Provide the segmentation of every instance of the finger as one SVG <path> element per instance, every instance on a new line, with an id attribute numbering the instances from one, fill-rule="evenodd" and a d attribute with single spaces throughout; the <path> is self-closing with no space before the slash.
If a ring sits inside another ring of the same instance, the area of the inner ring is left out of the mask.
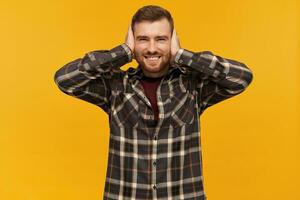
<path id="1" fill-rule="evenodd" d="M 176 32 L 175 27 L 173 28 L 172 39 L 176 36 Z"/>
<path id="2" fill-rule="evenodd" d="M 132 29 L 130 24 L 128 31 L 129 33 L 132 32 Z"/>
<path id="3" fill-rule="evenodd" d="M 175 27 L 174 29 L 174 33 L 175 31 L 174 37 L 176 41 L 176 42 L 178 45 L 179 47 L 180 45 L 179 38 L 177 34 Z"/>
<path id="4" fill-rule="evenodd" d="M 129 26 L 127 33 L 126 32 L 126 36 L 125 40 L 127 41 L 128 40 L 129 32 L 129 28 L 130 28 Z"/>

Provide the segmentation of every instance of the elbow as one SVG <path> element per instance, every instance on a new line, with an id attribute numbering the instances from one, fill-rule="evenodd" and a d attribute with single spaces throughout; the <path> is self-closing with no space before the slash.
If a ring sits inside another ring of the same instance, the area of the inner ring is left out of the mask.
<path id="1" fill-rule="evenodd" d="M 238 94 L 242 92 L 248 88 L 248 86 L 252 83 L 253 79 L 253 73 L 251 69 L 247 67 L 244 63 L 240 63 L 240 67 L 244 68 L 237 74 L 236 75 L 238 76 L 232 76 L 228 79 L 233 83 L 236 83 L 231 85 L 229 90 L 232 91 L 229 93 L 233 93 Z"/>
<path id="2" fill-rule="evenodd" d="M 79 58 L 77 59 L 72 61 L 66 64 L 57 70 L 54 74 L 53 78 L 55 83 L 61 91 L 69 95 L 72 95 L 73 97 L 75 91 L 79 90 L 78 83 L 84 81 L 81 79 L 85 78 L 81 73 L 78 69 L 78 63 L 83 59 Z"/>
<path id="3" fill-rule="evenodd" d="M 71 92 L 69 87 L 69 90 L 66 85 L 65 85 L 63 80 L 62 78 L 64 74 L 63 73 L 62 69 L 57 70 L 54 74 L 54 81 L 56 85 L 59 89 L 61 91 L 64 93 L 69 95 L 73 93 Z"/>
<path id="4" fill-rule="evenodd" d="M 62 83 L 61 85 L 62 81 L 62 75 L 63 77 L 62 69 L 57 70 L 54 74 L 54 78 L 53 76 L 55 84 L 60 88 L 62 87 Z"/>
<path id="5" fill-rule="evenodd" d="M 247 86 L 248 86 L 252 83 L 253 79 L 253 73 L 251 69 L 243 63 L 242 65 L 244 68 L 245 69 L 243 79 Z"/>
<path id="6" fill-rule="evenodd" d="M 58 79 L 59 81 L 59 70 L 54 73 L 54 78 L 53 76 L 55 84 L 58 85 L 59 84 Z"/>

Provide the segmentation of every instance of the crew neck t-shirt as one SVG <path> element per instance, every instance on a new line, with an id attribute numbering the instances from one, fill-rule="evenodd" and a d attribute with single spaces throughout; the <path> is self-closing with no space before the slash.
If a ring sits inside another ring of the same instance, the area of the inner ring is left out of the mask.
<path id="1" fill-rule="evenodd" d="M 159 120 L 158 119 L 159 109 L 158 111 L 157 101 L 156 92 L 159 85 L 163 77 L 154 78 L 143 76 L 141 80 L 141 83 L 144 89 L 145 94 L 149 100 L 151 104 L 154 114 L 155 121 Z"/>

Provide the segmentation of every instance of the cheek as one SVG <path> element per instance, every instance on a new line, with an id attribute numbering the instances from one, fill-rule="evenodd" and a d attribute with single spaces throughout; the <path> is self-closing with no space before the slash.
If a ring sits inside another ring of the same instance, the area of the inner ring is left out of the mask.
<path id="1" fill-rule="evenodd" d="M 168 56 L 171 52 L 171 48 L 170 50 L 169 46 L 165 46 L 161 48 L 162 51 L 164 55 Z"/>
<path id="2" fill-rule="evenodd" d="M 171 51 L 169 50 L 165 50 L 164 52 L 164 56 L 167 58 L 169 58 L 171 55 Z"/>
<path id="3" fill-rule="evenodd" d="M 141 52 L 139 50 L 135 49 L 134 50 L 134 54 L 136 59 L 139 59 L 141 56 Z"/>
<path id="4" fill-rule="evenodd" d="M 142 51 L 139 49 L 134 49 L 134 52 L 136 60 L 142 62 L 144 57 L 143 55 L 143 51 Z"/>
<path id="5" fill-rule="evenodd" d="M 146 47 L 145 43 L 138 42 L 140 43 L 135 43 L 134 45 L 134 49 L 141 51 L 146 48 Z"/>
<path id="6" fill-rule="evenodd" d="M 139 56 L 142 55 L 143 51 L 140 47 L 135 48 L 137 47 L 134 48 L 134 53 Z"/>

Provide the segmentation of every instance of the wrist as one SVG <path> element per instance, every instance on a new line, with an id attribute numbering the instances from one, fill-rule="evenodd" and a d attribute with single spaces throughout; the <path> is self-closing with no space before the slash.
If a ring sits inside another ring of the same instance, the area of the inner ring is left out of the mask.
<path id="1" fill-rule="evenodd" d="M 174 62 L 179 63 L 179 59 L 182 54 L 184 50 L 185 49 L 180 48 L 179 49 L 176 53 L 174 57 Z"/>
<path id="2" fill-rule="evenodd" d="M 126 43 L 124 43 L 121 45 L 124 49 L 126 52 L 128 56 L 130 62 L 134 57 L 134 55 L 132 50 L 129 45 L 125 42 Z"/>

